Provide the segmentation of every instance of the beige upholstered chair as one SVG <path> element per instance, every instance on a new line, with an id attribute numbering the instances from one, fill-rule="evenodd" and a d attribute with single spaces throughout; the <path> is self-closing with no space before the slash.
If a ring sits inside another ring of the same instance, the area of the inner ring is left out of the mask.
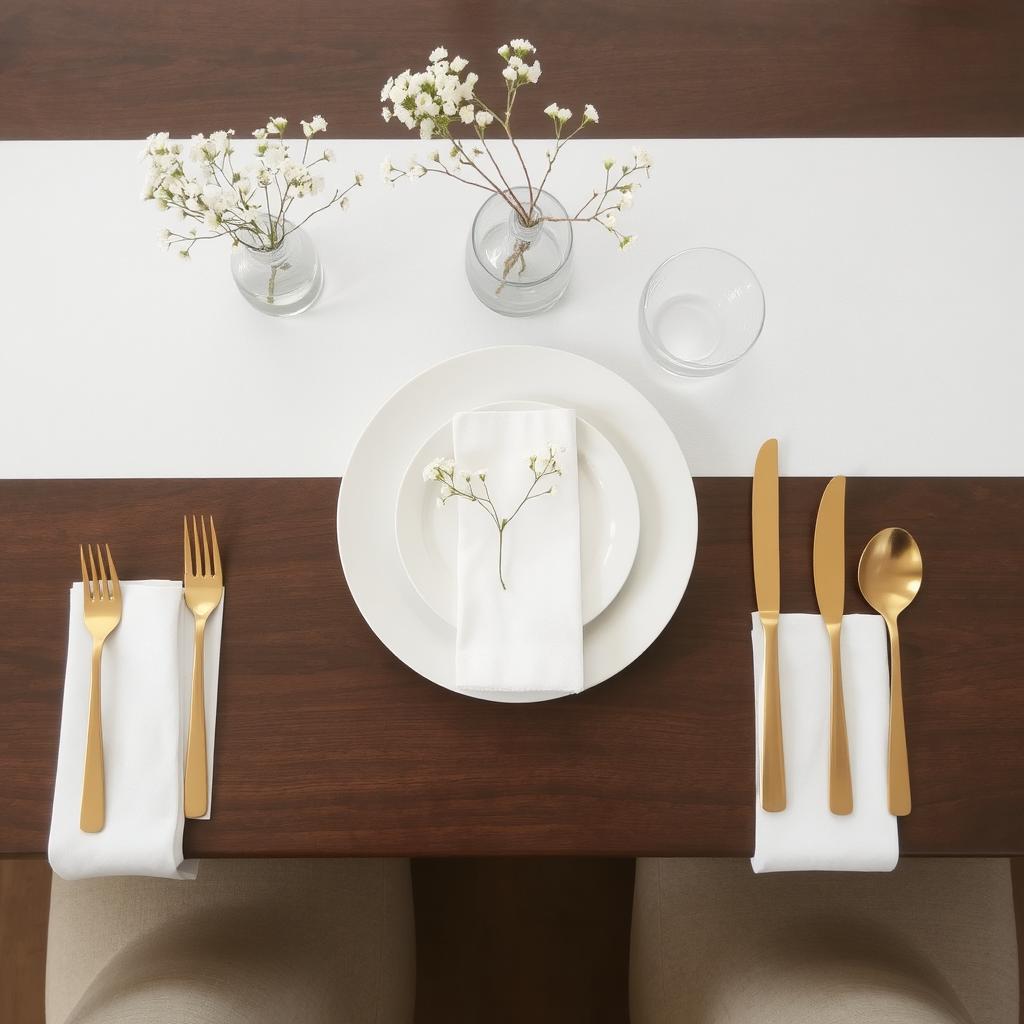
<path id="1" fill-rule="evenodd" d="M 307 1024 L 412 1024 L 415 985 L 415 955 L 411 884 L 407 860 L 205 860 L 195 882 L 120 877 L 68 883 L 54 877 L 51 901 L 46 992 L 48 1024 L 281 1024 L 290 1020 Z"/>
<path id="2" fill-rule="evenodd" d="M 905 860 L 892 875 L 813 874 L 755 876 L 745 860 L 639 860 L 634 902 L 631 968 L 631 1024 L 927 1024 L 1018 1024 L 1018 969 L 1009 864 L 1004 860 Z"/>

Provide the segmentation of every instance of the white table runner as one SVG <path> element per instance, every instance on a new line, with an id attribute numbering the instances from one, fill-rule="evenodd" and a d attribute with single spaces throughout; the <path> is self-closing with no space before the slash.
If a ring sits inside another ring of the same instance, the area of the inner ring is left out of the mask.
<path id="1" fill-rule="evenodd" d="M 666 415 L 696 475 L 748 475 L 765 436 L 783 439 L 783 474 L 1024 475 L 1017 392 L 1024 370 L 1018 298 L 1024 274 L 1024 139 L 646 141 L 656 166 L 622 223 L 639 236 L 632 250 L 620 254 L 599 228 L 578 228 L 574 284 L 551 314 L 524 321 L 499 317 L 476 302 L 464 278 L 463 243 L 481 193 L 433 178 L 389 191 L 377 172 L 385 154 L 398 162 L 427 148 L 396 134 L 395 139 L 334 142 L 339 182 L 357 167 L 368 175 L 346 215 L 332 210 L 308 225 L 325 262 L 328 285 L 317 309 L 291 322 L 256 314 L 235 293 L 224 241 L 197 246 L 190 266 L 157 249 L 156 232 L 171 220 L 140 201 L 139 141 L 0 143 L 0 179 L 19 195 L 5 214 L 10 245 L 3 260 L 6 306 L 0 364 L 6 391 L 0 410 L 0 433 L 18 442 L 0 447 L 0 477 L 338 475 L 368 417 L 408 377 L 448 356 L 495 343 L 528 343 L 567 348 L 605 364 L 637 385 Z M 679 384 L 644 362 L 637 335 L 636 307 L 643 284 L 656 265 L 674 251 L 698 245 L 722 246 L 744 258 L 760 277 L 768 299 L 765 332 L 746 362 L 719 379 Z M 630 142 L 584 141 L 566 147 L 550 186 L 562 198 L 589 194 L 604 155 L 629 154 Z M 130 430 L 101 451 L 78 428 L 84 381 L 99 380 Z M 201 351 L 208 378 L 221 382 L 215 419 L 186 416 L 195 394 L 194 361 L 182 356 Z M 530 142 L 526 157 L 541 161 L 545 143 Z M 236 123 L 240 139 L 253 126 Z"/>

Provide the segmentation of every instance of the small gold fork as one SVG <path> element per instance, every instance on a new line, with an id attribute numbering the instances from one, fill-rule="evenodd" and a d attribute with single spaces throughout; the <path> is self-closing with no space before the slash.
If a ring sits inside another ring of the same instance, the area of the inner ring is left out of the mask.
<path id="1" fill-rule="evenodd" d="M 119 624 L 122 612 L 122 602 L 119 580 L 109 546 L 104 544 L 109 570 L 109 581 L 105 570 L 101 545 L 95 545 L 95 557 L 91 543 L 88 547 L 89 568 L 87 572 L 84 547 L 80 544 L 80 556 L 83 584 L 84 622 L 93 639 L 91 682 L 86 752 L 80 818 L 80 827 L 83 832 L 96 833 L 103 829 L 105 821 L 105 791 L 101 696 L 101 661 L 104 642 Z"/>
<path id="2" fill-rule="evenodd" d="M 188 517 L 184 516 L 184 595 L 186 604 L 193 614 L 195 621 L 195 632 L 191 706 L 185 766 L 184 811 L 186 818 L 200 818 L 207 813 L 208 790 L 206 720 L 204 685 L 204 637 L 207 620 L 223 598 L 223 583 L 217 539 L 212 515 L 210 521 L 210 539 L 208 543 L 205 515 L 201 517 L 202 545 L 200 549 L 200 530 L 193 514 L 193 544 L 189 542 Z"/>

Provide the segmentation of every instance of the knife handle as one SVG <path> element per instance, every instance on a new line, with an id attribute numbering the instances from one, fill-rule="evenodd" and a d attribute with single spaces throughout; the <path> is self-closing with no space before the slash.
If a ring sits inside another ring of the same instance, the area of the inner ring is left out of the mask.
<path id="1" fill-rule="evenodd" d="M 889 812 L 897 816 L 907 816 L 911 810 L 911 800 L 908 759 L 902 693 L 900 646 L 895 618 L 889 624 L 891 660 L 888 784 L 889 788 Z"/>
<path id="2" fill-rule="evenodd" d="M 838 815 L 849 815 L 853 809 L 853 798 L 850 762 L 843 693 L 840 644 L 840 625 L 828 625 L 831 650 L 831 671 L 832 685 L 830 727 L 829 788 L 829 800 L 831 813 Z"/>
<path id="3" fill-rule="evenodd" d="M 785 810 L 786 804 L 785 772 L 780 691 L 778 645 L 778 619 L 762 620 L 764 636 L 763 742 L 761 764 L 761 798 L 763 811 L 778 812 Z"/>

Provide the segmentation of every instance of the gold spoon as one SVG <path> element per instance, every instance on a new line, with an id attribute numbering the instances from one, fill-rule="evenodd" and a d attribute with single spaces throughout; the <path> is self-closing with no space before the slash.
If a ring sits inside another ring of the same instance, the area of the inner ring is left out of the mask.
<path id="1" fill-rule="evenodd" d="M 923 567 L 921 552 L 914 538 L 905 529 L 887 528 L 876 534 L 866 545 L 858 564 L 858 583 L 865 600 L 886 622 L 890 639 L 891 677 L 888 776 L 889 810 L 892 815 L 904 816 L 910 813 L 911 803 L 908 761 L 902 695 L 900 649 L 897 622 L 898 616 L 916 597 L 922 581 Z"/>

